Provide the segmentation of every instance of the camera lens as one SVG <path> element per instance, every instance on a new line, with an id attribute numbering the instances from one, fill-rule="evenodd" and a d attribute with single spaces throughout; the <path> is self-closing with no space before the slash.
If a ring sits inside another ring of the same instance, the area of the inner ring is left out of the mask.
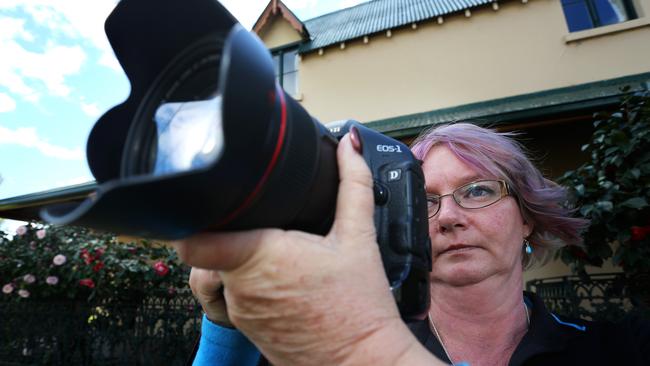
<path id="1" fill-rule="evenodd" d="M 222 97 L 218 95 L 211 99 L 201 101 L 187 102 L 163 103 L 157 108 L 154 118 L 157 134 L 156 138 L 157 144 L 154 164 L 152 173 L 156 176 L 186 171 L 208 167 L 218 159 L 223 149 L 223 137 L 221 107 Z"/>
<path id="2" fill-rule="evenodd" d="M 170 64 L 160 75 L 148 92 L 136 114 L 124 148 L 122 163 L 122 176 L 148 175 L 159 176 L 190 171 L 208 167 L 218 160 L 223 150 L 222 97 L 218 91 L 218 79 L 224 35 L 212 35 L 201 40 L 190 46 L 174 60 Z"/>
<path id="3" fill-rule="evenodd" d="M 132 83 L 131 95 L 124 103 L 113 108 L 96 123 L 89 138 L 88 159 L 94 175 L 102 185 L 94 200 L 87 200 L 77 208 L 63 207 L 44 214 L 52 222 L 78 224 L 136 236 L 166 239 L 182 238 L 202 230 L 242 230 L 250 228 L 271 227 L 301 230 L 319 234 L 327 233 L 333 222 L 339 178 L 336 163 L 337 139 L 285 92 L 277 82 L 270 53 L 258 37 L 236 24 L 228 29 L 221 29 L 196 37 L 170 38 L 173 46 L 164 42 L 148 49 L 147 60 L 159 62 L 156 69 L 140 62 L 139 48 L 125 48 L 117 41 L 116 50 L 129 50 L 128 57 L 119 58 Z M 121 34 L 118 39 L 127 41 L 129 34 Z"/>

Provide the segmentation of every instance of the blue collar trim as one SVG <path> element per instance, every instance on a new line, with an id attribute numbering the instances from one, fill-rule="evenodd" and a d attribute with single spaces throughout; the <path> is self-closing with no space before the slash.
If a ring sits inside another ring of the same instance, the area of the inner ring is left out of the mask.
<path id="1" fill-rule="evenodd" d="M 552 317 L 560 324 L 567 326 L 569 326 L 581 331 L 586 331 L 586 326 L 582 326 L 572 323 L 565 322 L 559 319 L 555 314 L 551 313 Z"/>

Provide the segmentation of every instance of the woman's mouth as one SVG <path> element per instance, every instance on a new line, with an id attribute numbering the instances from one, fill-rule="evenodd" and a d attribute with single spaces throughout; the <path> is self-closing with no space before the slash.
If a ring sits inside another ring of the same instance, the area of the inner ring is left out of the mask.
<path id="1" fill-rule="evenodd" d="M 459 244 L 455 244 L 445 248 L 441 253 L 440 251 L 440 255 L 445 254 L 453 254 L 466 252 L 475 249 L 479 248 L 478 247 L 469 245 Z"/>

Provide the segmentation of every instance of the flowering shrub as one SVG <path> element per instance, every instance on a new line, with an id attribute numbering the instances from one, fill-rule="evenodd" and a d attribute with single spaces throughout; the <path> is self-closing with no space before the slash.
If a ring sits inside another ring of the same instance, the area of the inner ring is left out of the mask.
<path id="1" fill-rule="evenodd" d="M 583 147 L 583 151 L 589 151 L 591 160 L 574 171 L 567 172 L 561 179 L 564 184 L 571 187 L 582 215 L 591 220 L 590 226 L 584 235 L 586 245 L 584 249 L 573 247 L 564 248 L 560 253 L 562 260 L 573 267 L 575 272 L 583 274 L 585 265 L 601 266 L 604 260 L 611 258 L 614 264 L 622 267 L 627 274 L 631 276 L 650 274 L 650 178 L 650 91 L 645 91 L 625 96 L 617 110 L 610 113 L 597 113 L 594 125 L 596 129 L 590 142 Z"/>
<path id="2" fill-rule="evenodd" d="M 18 227 L 12 238 L 3 233 L 0 237 L 0 285 L 2 289 L 0 301 L 51 300 L 73 299 L 78 300 L 135 301 L 150 293 L 174 295 L 177 289 L 186 287 L 189 270 L 185 265 L 180 264 L 175 253 L 172 249 L 145 241 L 138 243 L 118 243 L 114 236 L 105 234 L 97 234 L 82 228 L 40 226 L 36 224 Z"/>

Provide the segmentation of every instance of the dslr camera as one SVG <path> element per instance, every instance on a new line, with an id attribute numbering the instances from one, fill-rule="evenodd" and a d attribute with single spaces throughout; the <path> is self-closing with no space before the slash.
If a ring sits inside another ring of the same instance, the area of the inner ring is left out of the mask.
<path id="1" fill-rule="evenodd" d="M 419 162 L 405 145 L 353 121 L 342 121 L 327 128 L 312 117 L 277 84 L 271 54 L 256 36 L 243 28 L 217 0 L 121 0 L 106 21 L 105 29 L 112 47 L 131 84 L 130 97 L 101 116 L 92 129 L 87 145 L 87 160 L 98 185 L 97 191 L 83 202 L 46 207 L 41 214 L 46 221 L 55 224 L 69 224 L 148 238 L 177 239 L 202 231 L 220 231 L 270 227 L 300 230 L 320 234 L 326 233 L 332 226 L 339 180 L 335 153 L 338 141 L 353 126 L 358 129 L 363 148 L 362 154 L 373 174 L 375 206 L 374 218 L 383 264 L 402 317 L 406 320 L 423 319 L 429 306 L 429 275 L 431 260 L 424 178 Z"/>

